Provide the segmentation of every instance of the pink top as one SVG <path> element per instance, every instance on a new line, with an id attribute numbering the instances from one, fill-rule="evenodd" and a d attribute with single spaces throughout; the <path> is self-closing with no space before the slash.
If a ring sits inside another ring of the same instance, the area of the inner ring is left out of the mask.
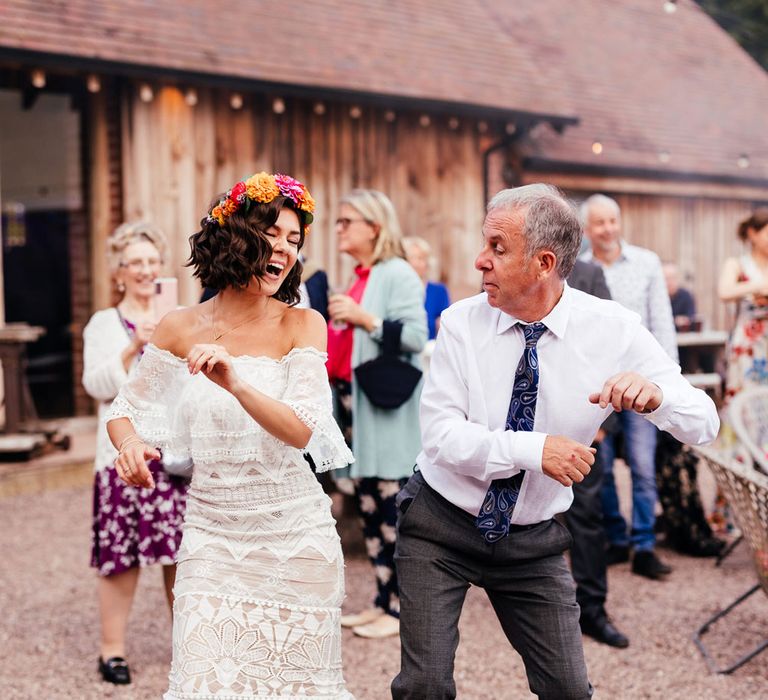
<path id="1" fill-rule="evenodd" d="M 343 329 L 336 329 L 332 320 L 328 325 L 328 353 L 327 368 L 330 380 L 344 380 L 350 383 L 352 374 L 351 359 L 352 355 L 354 326 L 348 323 Z M 360 304 L 367 284 L 371 269 L 358 265 L 354 270 L 356 278 L 346 293 L 357 303 Z"/>

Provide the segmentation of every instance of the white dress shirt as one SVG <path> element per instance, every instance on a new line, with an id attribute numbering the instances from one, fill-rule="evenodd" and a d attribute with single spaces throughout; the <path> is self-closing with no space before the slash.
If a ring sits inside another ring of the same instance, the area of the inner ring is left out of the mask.
<path id="1" fill-rule="evenodd" d="M 699 444 L 714 440 L 720 424 L 712 399 L 682 378 L 679 368 L 640 321 L 639 316 L 615 302 L 599 299 L 566 286 L 560 301 L 542 321 L 548 329 L 538 342 L 539 384 L 533 433 L 504 430 L 517 365 L 524 349 L 524 335 L 517 319 L 489 305 L 484 293 L 456 303 L 443 313 L 429 374 L 422 394 L 420 417 L 423 449 L 416 462 L 428 484 L 452 503 L 476 516 L 493 479 L 511 477 L 522 469 L 527 472 L 512 518 L 512 524 L 534 524 L 567 510 L 572 501 L 572 490 L 542 473 L 541 460 L 546 435 L 563 435 L 588 446 L 612 409 L 589 403 L 588 395 L 600 391 L 608 378 L 621 371 L 634 371 L 658 384 L 664 394 L 662 404 L 645 418 L 683 442 Z"/>
<path id="2" fill-rule="evenodd" d="M 600 265 L 603 270 L 612 299 L 629 309 L 639 314 L 643 324 L 654 336 L 675 362 L 679 362 L 676 334 L 669 295 L 659 257 L 653 251 L 621 242 L 621 251 L 619 256 L 613 263 L 606 265 L 594 256 L 591 250 L 582 255 L 580 259 Z"/>

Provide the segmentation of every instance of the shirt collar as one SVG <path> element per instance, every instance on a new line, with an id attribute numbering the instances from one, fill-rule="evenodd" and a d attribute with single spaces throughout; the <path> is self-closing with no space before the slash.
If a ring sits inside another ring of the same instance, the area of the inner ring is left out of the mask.
<path id="1" fill-rule="evenodd" d="M 563 291 L 560 299 L 551 311 L 545 317 L 539 320 L 557 337 L 561 338 L 564 336 L 570 314 L 570 310 L 573 302 L 573 291 L 565 281 Z M 497 334 L 503 334 L 515 325 L 524 323 L 517 318 L 502 311 L 498 310 L 497 330 Z"/>
<path id="2" fill-rule="evenodd" d="M 624 241 L 620 239 L 619 243 L 620 247 L 620 254 L 614 262 L 625 261 L 630 260 L 633 254 L 631 249 L 633 248 Z M 580 259 L 597 264 L 603 267 L 605 264 L 595 257 L 592 249 L 590 247 L 581 257 Z"/>

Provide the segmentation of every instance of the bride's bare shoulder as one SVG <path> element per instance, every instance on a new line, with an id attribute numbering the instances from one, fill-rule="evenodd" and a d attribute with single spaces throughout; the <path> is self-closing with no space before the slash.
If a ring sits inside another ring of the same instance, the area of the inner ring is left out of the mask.
<path id="1" fill-rule="evenodd" d="M 151 341 L 154 345 L 170 352 L 180 357 L 184 357 L 193 339 L 200 335 L 202 328 L 210 325 L 209 301 L 201 304 L 177 309 L 166 314 L 158 324 L 153 334 Z"/>
<path id="2" fill-rule="evenodd" d="M 284 323 L 293 340 L 293 347 L 313 347 L 325 353 L 327 346 L 327 325 L 322 315 L 313 309 L 287 307 L 284 317 Z"/>

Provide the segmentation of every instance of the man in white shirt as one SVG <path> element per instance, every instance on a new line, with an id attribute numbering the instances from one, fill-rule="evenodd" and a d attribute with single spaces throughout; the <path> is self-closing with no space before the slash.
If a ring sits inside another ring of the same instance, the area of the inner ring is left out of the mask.
<path id="1" fill-rule="evenodd" d="M 483 247 L 474 264 L 482 273 L 485 293 L 459 302 L 444 313 L 421 405 L 422 451 L 417 460 L 418 470 L 398 496 L 398 537 L 396 557 L 401 595 L 401 671 L 392 684 L 393 699 L 454 699 L 453 664 L 458 641 L 458 620 L 469 585 L 484 586 L 510 643 L 523 657 L 531 690 L 540 697 L 560 700 L 589 698 L 592 693 L 584 662 L 574 585 L 562 553 L 571 544 L 567 530 L 552 517 L 570 507 L 573 482 L 581 482 L 595 459 L 590 444 L 610 411 L 636 411 L 683 441 L 698 443 L 714 440 L 719 424 L 715 406 L 703 392 L 693 389 L 636 315 L 613 302 L 601 300 L 568 287 L 564 281 L 573 266 L 582 239 L 576 212 L 556 189 L 546 185 L 531 185 L 498 193 L 489 204 L 483 228 Z"/>
<path id="2" fill-rule="evenodd" d="M 604 195 L 595 193 L 582 204 L 581 215 L 585 233 L 591 244 L 591 250 L 582 257 L 601 266 L 613 300 L 640 315 L 641 322 L 652 334 L 674 362 L 678 362 L 676 335 L 670 302 L 660 260 L 652 251 L 628 244 L 621 239 L 621 216 L 618 202 Z M 609 546 L 606 555 L 608 565 L 629 561 L 630 546 L 633 551 L 632 572 L 653 579 L 664 578 L 672 569 L 660 560 L 655 553 L 655 509 L 658 496 L 656 482 L 655 455 L 658 433 L 656 427 L 630 411 L 619 417 L 626 455 L 632 478 L 632 521 L 630 530 L 620 511 L 613 470 L 616 449 L 614 436 L 609 434 L 601 444 L 597 456 L 603 470 L 603 517 Z"/>

